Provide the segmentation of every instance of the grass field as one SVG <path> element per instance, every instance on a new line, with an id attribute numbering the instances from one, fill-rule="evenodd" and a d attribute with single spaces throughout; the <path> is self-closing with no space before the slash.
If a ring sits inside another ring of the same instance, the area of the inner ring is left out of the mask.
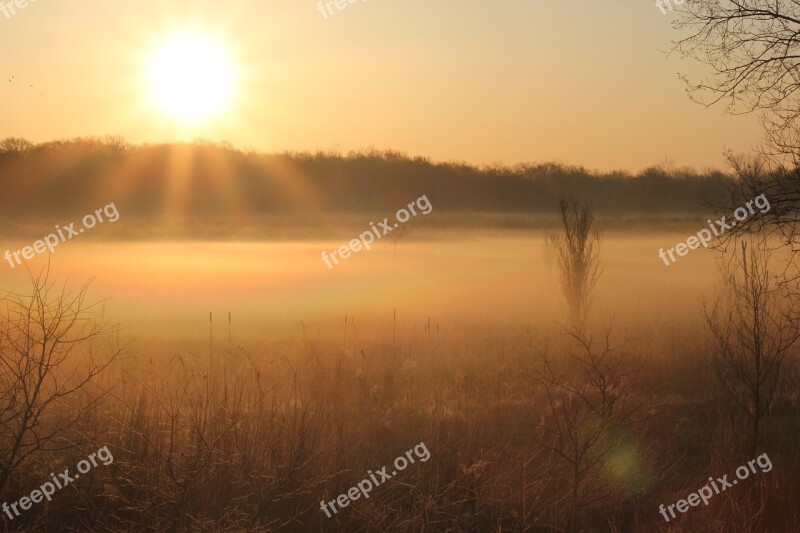
<path id="1" fill-rule="evenodd" d="M 668 268 L 656 255 L 659 247 L 671 247 L 693 232 L 686 221 L 671 231 L 606 230 L 603 242 L 603 269 L 588 329 L 592 351 L 603 350 L 607 331 L 613 360 L 621 363 L 611 392 L 632 416 L 606 435 L 607 453 L 580 476 L 578 517 L 572 516 L 571 470 L 549 441 L 555 419 L 549 405 L 546 376 L 580 375 L 576 362 L 581 349 L 564 325 L 566 312 L 555 271 L 544 258 L 544 230 L 455 230 L 434 240 L 421 229 L 394 248 L 390 241 L 358 253 L 330 271 L 320 259 L 321 250 L 337 248 L 345 239 L 244 242 L 77 242 L 64 244 L 51 259 L 51 279 L 72 285 L 94 275 L 88 300 L 108 299 L 89 311 L 92 316 L 121 323 L 124 352 L 84 393 L 58 405 L 63 414 L 81 413 L 67 438 L 82 445 L 66 454 L 56 450 L 38 455 L 14 474 L 8 492 L 23 495 L 54 471 L 107 444 L 115 463 L 95 470 L 55 500 L 9 524 L 33 530 L 56 522 L 74 529 L 188 530 L 493 531 L 561 531 L 573 526 L 588 531 L 787 531 L 800 519 L 792 502 L 797 500 L 797 359 L 790 358 L 765 429 L 765 449 L 776 468 L 714 498 L 706 509 L 692 509 L 667 524 L 657 506 L 674 502 L 703 486 L 709 476 L 730 473 L 748 457 L 741 457 L 741 415 L 718 385 L 710 359 L 711 341 L 703 320 L 702 303 L 715 295 L 717 255 L 698 249 Z M 432 455 L 329 518 L 320 510 L 320 500 L 332 500 L 421 441 Z M 4 287 L 24 289 L 26 272 L 3 268 Z M 81 351 L 69 363 L 81 363 Z"/>

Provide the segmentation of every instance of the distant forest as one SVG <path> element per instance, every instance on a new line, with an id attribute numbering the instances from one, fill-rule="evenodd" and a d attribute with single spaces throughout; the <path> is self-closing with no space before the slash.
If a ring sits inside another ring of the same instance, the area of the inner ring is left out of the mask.
<path id="1" fill-rule="evenodd" d="M 454 162 L 436 162 L 391 151 L 292 153 L 261 153 L 241 151 L 229 145 L 198 141 L 187 144 L 132 145 L 117 137 L 70 139 L 36 144 L 15 137 L 0 141 L 0 214 L 5 218 L 84 214 L 113 201 L 126 216 L 150 216 L 177 209 L 180 214 L 190 216 L 228 216 L 286 214 L 389 214 L 422 195 L 427 195 L 438 213 L 553 214 L 560 196 L 573 193 L 591 200 L 598 213 L 633 215 L 691 215 L 708 212 L 703 201 L 718 202 L 724 198 L 732 177 L 720 171 L 695 172 L 689 169 L 670 170 L 654 166 L 634 175 L 624 172 L 600 173 L 577 167 L 551 163 L 480 167 Z"/>

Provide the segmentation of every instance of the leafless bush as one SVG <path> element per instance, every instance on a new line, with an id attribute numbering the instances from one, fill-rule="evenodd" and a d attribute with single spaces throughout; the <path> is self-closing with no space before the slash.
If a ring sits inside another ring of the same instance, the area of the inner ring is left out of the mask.
<path id="1" fill-rule="evenodd" d="M 31 295 L 8 294 L 4 299 L 5 307 L 0 310 L 0 490 L 4 489 L 15 470 L 37 452 L 66 450 L 79 444 L 70 433 L 77 421 L 103 398 L 106 391 L 93 388 L 88 400 L 83 397 L 94 381 L 121 353 L 117 329 L 95 321 L 91 313 L 92 306 L 86 304 L 87 283 L 75 293 L 69 293 L 65 287 L 57 289 L 49 279 L 49 268 L 31 276 Z"/>
<path id="2" fill-rule="evenodd" d="M 734 251 L 722 268 L 722 292 L 713 304 L 705 305 L 705 317 L 714 341 L 713 354 L 720 382 L 737 405 L 746 415 L 750 423 L 747 450 L 748 456 L 755 456 L 759 448 L 762 422 L 769 411 L 781 376 L 781 367 L 788 353 L 800 335 L 794 316 L 794 304 L 769 272 L 770 254 L 764 244 L 742 242 L 739 249 Z"/>
<path id="3" fill-rule="evenodd" d="M 545 389 L 547 406 L 539 424 L 546 436 L 544 447 L 553 453 L 566 469 L 569 491 L 559 507 L 568 510 L 567 525 L 572 532 L 579 528 L 581 510 L 589 506 L 602 503 L 609 504 L 614 491 L 608 484 L 600 481 L 599 473 L 605 466 L 610 454 L 622 445 L 631 426 L 641 418 L 647 398 L 635 390 L 635 377 L 638 371 L 620 350 L 611 344 L 609 328 L 600 342 L 594 341 L 579 330 L 573 330 L 570 334 L 579 351 L 570 356 L 558 371 L 550 358 L 544 357 L 544 367 L 540 379 Z"/>

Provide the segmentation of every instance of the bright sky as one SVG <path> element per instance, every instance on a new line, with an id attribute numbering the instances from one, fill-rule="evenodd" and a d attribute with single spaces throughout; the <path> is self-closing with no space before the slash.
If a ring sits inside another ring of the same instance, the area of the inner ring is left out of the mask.
<path id="1" fill-rule="evenodd" d="M 638 169 L 670 160 L 677 166 L 724 168 L 722 149 L 749 151 L 761 137 L 756 117 L 731 117 L 688 101 L 677 72 L 699 73 L 698 65 L 662 54 L 677 35 L 671 27 L 672 14 L 663 15 L 651 1 L 541 0 L 373 0 L 351 4 L 324 19 L 315 0 L 140 0 L 133 2 L 37 0 L 8 18 L 0 13 L 0 137 L 21 136 L 37 142 L 59 138 L 94 135 L 122 135 L 131 142 L 159 142 L 196 139 L 227 140 L 238 147 L 265 151 L 390 148 L 439 160 L 456 160 L 479 164 L 556 161 L 599 169 Z M 180 68 L 157 58 L 172 57 L 187 41 L 175 42 L 175 35 L 192 34 L 202 53 L 214 74 L 213 79 L 190 78 L 203 86 L 182 98 Z"/>

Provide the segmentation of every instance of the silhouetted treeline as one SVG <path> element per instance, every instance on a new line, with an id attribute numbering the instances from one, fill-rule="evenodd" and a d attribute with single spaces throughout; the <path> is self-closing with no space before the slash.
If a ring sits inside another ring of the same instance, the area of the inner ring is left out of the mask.
<path id="1" fill-rule="evenodd" d="M 458 163 L 434 163 L 423 157 L 413 158 L 397 152 L 362 151 L 344 155 L 330 152 L 265 154 L 238 150 L 227 144 L 197 142 L 190 144 L 132 145 L 117 137 L 75 139 L 35 144 L 14 137 L 0 141 L 0 213 L 16 216 L 86 213 L 113 201 L 126 216 L 170 213 L 201 216 L 285 213 L 391 213 L 421 195 L 427 195 L 437 212 L 552 214 L 561 195 L 575 193 L 592 201 L 597 213 L 644 214 L 693 214 L 707 211 L 702 202 L 723 200 L 731 177 L 721 172 L 668 171 L 656 166 L 633 176 L 625 172 L 599 173 L 558 164 L 522 164 L 511 167 L 479 167 Z"/>

